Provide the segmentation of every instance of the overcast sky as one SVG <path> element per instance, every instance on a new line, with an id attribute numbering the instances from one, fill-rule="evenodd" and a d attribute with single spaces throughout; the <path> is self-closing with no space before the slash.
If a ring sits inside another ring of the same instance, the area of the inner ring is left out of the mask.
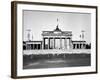
<path id="1" fill-rule="evenodd" d="M 24 10 L 23 13 L 23 39 L 24 41 L 28 40 L 27 37 L 28 32 L 27 29 L 31 29 L 31 35 L 33 35 L 33 39 L 36 40 L 42 40 L 42 31 L 52 31 L 56 28 L 57 24 L 57 19 L 58 17 L 59 28 L 63 31 L 72 31 L 73 36 L 72 37 L 73 40 L 80 40 L 80 35 L 82 30 L 86 31 L 85 32 L 85 37 L 84 39 L 88 42 L 90 42 L 91 38 L 91 16 L 90 14 L 78 13 L 69 13 L 65 12 L 67 13 L 59 12 L 43 11 L 36 11 Z"/>

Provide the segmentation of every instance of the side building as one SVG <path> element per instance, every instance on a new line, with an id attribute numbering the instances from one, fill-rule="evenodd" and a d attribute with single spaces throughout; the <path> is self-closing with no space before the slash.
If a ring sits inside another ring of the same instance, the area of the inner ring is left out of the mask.
<path id="1" fill-rule="evenodd" d="M 23 44 L 23 50 L 38 50 L 42 49 L 42 41 L 24 41 Z"/>

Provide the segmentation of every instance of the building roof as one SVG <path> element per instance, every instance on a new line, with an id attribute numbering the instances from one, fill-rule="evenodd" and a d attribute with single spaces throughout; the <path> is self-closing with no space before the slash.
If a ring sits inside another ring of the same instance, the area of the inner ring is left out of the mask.
<path id="1" fill-rule="evenodd" d="M 72 36 L 72 31 L 62 31 L 58 26 L 58 25 L 55 27 L 57 28 L 52 31 L 44 31 L 42 32 L 42 36 Z"/>
<path id="2" fill-rule="evenodd" d="M 86 43 L 86 41 L 81 41 L 83 40 L 79 41 L 72 41 L 73 44 L 78 43 Z"/>
<path id="3" fill-rule="evenodd" d="M 79 41 L 71 41 L 74 42 L 87 42 L 82 40 L 81 40 Z"/>
<path id="4" fill-rule="evenodd" d="M 24 45 L 25 43 L 29 43 L 32 42 L 30 43 L 35 42 L 43 42 L 41 41 L 23 41 Z"/>

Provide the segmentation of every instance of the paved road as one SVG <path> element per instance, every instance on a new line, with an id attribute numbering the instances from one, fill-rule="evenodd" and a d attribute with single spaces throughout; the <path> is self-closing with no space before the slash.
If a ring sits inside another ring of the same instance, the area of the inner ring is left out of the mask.
<path id="1" fill-rule="evenodd" d="M 59 58 L 51 59 L 47 59 L 46 61 L 46 59 L 35 61 L 37 62 L 31 62 L 28 64 L 23 66 L 25 67 L 22 68 L 27 69 L 33 69 L 46 68 L 53 68 L 66 67 L 71 67 L 84 66 L 90 66 L 90 64 L 91 62 L 89 57 L 85 57 L 87 58 L 83 58 L 69 59 L 57 59 Z"/>

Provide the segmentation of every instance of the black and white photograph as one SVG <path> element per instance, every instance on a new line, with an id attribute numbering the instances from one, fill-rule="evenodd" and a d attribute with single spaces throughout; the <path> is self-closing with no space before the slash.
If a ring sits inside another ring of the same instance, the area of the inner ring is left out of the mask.
<path id="1" fill-rule="evenodd" d="M 12 2 L 12 51 L 12 56 L 11 54 L 12 62 L 12 75 L 14 78 L 39 77 L 67 75 L 82 74 L 86 74 L 97 73 L 97 7 L 95 6 L 74 5 L 66 4 L 58 4 L 46 3 L 30 2 L 26 2 L 14 1 L 16 2 Z"/>
<path id="2" fill-rule="evenodd" d="M 32 69 L 45 68 L 49 68 L 68 67 L 75 67 L 80 66 L 78 67 L 85 66 L 91 66 L 91 14 L 87 13 L 86 15 L 86 13 L 64 12 L 59 12 L 41 11 L 27 10 L 23 10 L 23 69 Z"/>

